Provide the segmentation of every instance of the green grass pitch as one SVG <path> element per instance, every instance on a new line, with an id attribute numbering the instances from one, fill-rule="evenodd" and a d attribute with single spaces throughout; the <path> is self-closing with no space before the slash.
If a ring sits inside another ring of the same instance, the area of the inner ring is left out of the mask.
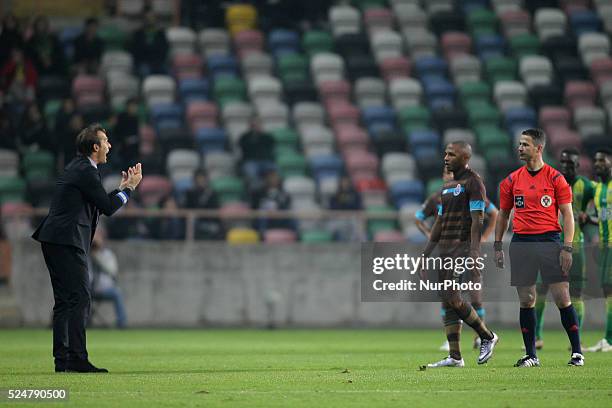
<path id="1" fill-rule="evenodd" d="M 566 367 L 569 355 L 565 333 L 558 331 L 546 331 L 545 348 L 539 354 L 543 368 L 513 369 L 512 364 L 522 355 L 520 333 L 516 330 L 500 330 L 501 341 L 491 361 L 485 366 L 476 365 L 476 352 L 470 348 L 471 332 L 464 329 L 463 347 L 466 367 L 462 369 L 443 369 L 419 371 L 419 365 L 441 358 L 445 354 L 436 350 L 443 340 L 442 330 L 138 330 L 115 331 L 90 330 L 87 336 L 92 363 L 109 369 L 111 374 L 52 373 L 51 332 L 46 330 L 0 330 L 0 389 L 17 388 L 65 388 L 69 390 L 69 401 L 59 403 L 45 403 L 44 406 L 113 407 L 277 407 L 342 407 L 346 406 L 377 407 L 405 406 L 428 407 L 486 406 L 491 407 L 609 407 L 612 400 L 612 353 L 586 353 L 586 367 Z M 585 344 L 593 343 L 601 337 L 601 332 L 588 332 L 582 337 Z M 19 407 L 41 405 L 20 403 Z"/>

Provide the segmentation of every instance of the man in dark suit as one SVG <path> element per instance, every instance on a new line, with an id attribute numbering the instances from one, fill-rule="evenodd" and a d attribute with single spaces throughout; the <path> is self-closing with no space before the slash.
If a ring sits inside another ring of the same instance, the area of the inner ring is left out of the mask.
<path id="1" fill-rule="evenodd" d="M 91 298 L 87 259 L 98 221 L 99 213 L 110 216 L 125 204 L 142 178 L 140 162 L 123 173 L 119 189 L 107 194 L 103 188 L 97 166 L 106 162 L 108 153 L 111 147 L 105 130 L 98 124 L 92 124 L 81 131 L 76 138 L 77 156 L 65 167 L 64 172 L 58 179 L 48 215 L 33 234 L 33 238 L 41 243 L 45 261 L 50 274 L 55 303 L 53 310 L 53 351 L 56 372 L 108 372 L 107 370 L 93 366 L 89 361 L 86 346 L 85 326 L 90 309 Z"/>

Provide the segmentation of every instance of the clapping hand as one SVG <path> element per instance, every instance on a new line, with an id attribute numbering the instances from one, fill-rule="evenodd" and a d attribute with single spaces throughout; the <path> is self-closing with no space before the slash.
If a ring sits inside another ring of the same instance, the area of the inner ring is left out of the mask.
<path id="1" fill-rule="evenodd" d="M 138 185 L 142 179 L 142 168 L 141 163 L 137 163 L 135 166 L 128 168 L 128 172 L 122 171 L 122 180 L 120 186 L 120 190 L 127 188 L 134 190 Z"/>

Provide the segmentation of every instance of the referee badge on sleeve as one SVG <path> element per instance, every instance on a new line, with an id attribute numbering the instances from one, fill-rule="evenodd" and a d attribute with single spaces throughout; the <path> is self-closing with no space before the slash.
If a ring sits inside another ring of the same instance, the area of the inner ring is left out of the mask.
<path id="1" fill-rule="evenodd" d="M 522 195 L 515 195 L 514 198 L 515 208 L 525 208 L 525 203 L 524 196 Z"/>
<path id="2" fill-rule="evenodd" d="M 546 208 L 550 207 L 552 203 L 552 199 L 549 195 L 545 195 L 541 197 L 540 202 L 543 207 Z"/>

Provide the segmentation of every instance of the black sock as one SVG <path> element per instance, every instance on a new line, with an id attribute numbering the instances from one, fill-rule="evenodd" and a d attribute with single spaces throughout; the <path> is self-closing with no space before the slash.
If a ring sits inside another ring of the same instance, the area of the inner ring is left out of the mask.
<path id="1" fill-rule="evenodd" d="M 531 357 L 536 357 L 535 340 L 536 317 L 535 308 L 520 308 L 520 325 L 524 343 L 525 346 L 526 354 Z"/>
<path id="2" fill-rule="evenodd" d="M 570 306 L 563 308 L 559 308 L 560 315 L 562 324 L 566 331 L 571 344 L 572 353 L 581 353 L 582 355 L 581 349 L 578 318 L 576 311 L 573 305 L 570 304 Z"/>

